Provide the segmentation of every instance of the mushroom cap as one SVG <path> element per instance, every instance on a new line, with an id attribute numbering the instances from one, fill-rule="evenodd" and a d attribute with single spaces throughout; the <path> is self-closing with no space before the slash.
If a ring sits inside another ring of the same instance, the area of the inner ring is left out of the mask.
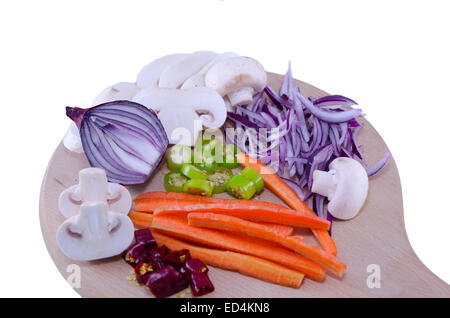
<path id="1" fill-rule="evenodd" d="M 170 65 L 164 69 L 161 73 L 158 84 L 160 88 L 178 88 L 182 85 L 184 81 L 198 72 L 207 64 L 214 59 L 218 54 L 210 51 L 199 51 L 188 55 L 182 59 Z"/>
<path id="2" fill-rule="evenodd" d="M 70 125 L 63 139 L 63 145 L 69 150 L 76 153 L 82 153 L 84 152 L 78 127 L 76 126 L 75 122 L 71 121 Z"/>
<path id="3" fill-rule="evenodd" d="M 199 72 L 193 75 L 184 81 L 184 82 L 181 87 L 181 89 L 186 89 L 194 87 L 204 87 L 205 85 L 205 76 L 211 67 L 220 61 L 225 60 L 225 59 L 238 56 L 237 53 L 231 52 L 225 52 L 220 54 L 219 54 L 212 60 L 204 66 L 202 68 Z"/>
<path id="4" fill-rule="evenodd" d="M 139 89 L 135 83 L 125 82 L 120 82 L 106 88 L 102 91 L 99 94 L 94 100 L 93 103 L 94 106 L 108 102 L 119 100 L 131 100 L 135 96 Z"/>
<path id="5" fill-rule="evenodd" d="M 368 178 L 366 170 L 357 160 L 346 157 L 338 157 L 330 163 L 328 172 L 315 170 L 313 174 L 313 181 L 312 192 L 327 196 L 329 200 L 328 207 L 328 211 L 335 217 L 339 219 L 346 220 L 350 219 L 356 216 L 364 204 L 368 193 Z"/>
<path id="6" fill-rule="evenodd" d="M 58 229 L 56 235 L 56 240 L 60 249 L 65 255 L 74 260 L 85 261 L 100 259 L 117 255 L 123 252 L 132 242 L 134 235 L 134 227 L 132 222 L 127 216 L 109 211 L 106 203 L 102 202 L 88 202 L 81 205 L 79 215 L 74 216 L 66 220 Z"/>
<path id="7" fill-rule="evenodd" d="M 136 80 L 136 85 L 141 89 L 151 87 L 158 87 L 158 82 L 162 72 L 168 67 L 173 64 L 185 58 L 189 54 L 180 53 L 178 54 L 173 54 L 164 56 L 155 60 L 144 66 L 138 74 Z"/>
<path id="8" fill-rule="evenodd" d="M 180 143 L 180 132 L 190 133 L 189 138 L 183 138 L 181 143 L 192 146 L 195 142 L 203 126 L 210 128 L 220 128 L 224 123 L 227 116 L 227 112 L 224 100 L 218 93 L 211 89 L 204 87 L 196 87 L 188 89 L 178 89 L 148 88 L 140 91 L 133 100 L 155 111 L 163 126 L 169 138 L 170 143 Z"/>
<path id="9" fill-rule="evenodd" d="M 261 91 L 267 85 L 267 75 L 262 65 L 254 59 L 249 57 L 238 56 L 225 59 L 214 64 L 205 75 L 205 86 L 215 90 L 223 96 L 227 95 L 245 88 L 251 88 L 254 93 Z"/>

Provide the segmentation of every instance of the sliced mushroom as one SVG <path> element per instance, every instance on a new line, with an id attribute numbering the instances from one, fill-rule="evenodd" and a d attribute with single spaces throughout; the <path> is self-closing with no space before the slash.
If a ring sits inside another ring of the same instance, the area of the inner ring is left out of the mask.
<path id="1" fill-rule="evenodd" d="M 109 211 L 108 206 L 105 202 L 86 202 L 81 205 L 79 214 L 68 219 L 58 228 L 56 235 L 57 244 L 62 252 L 71 259 L 81 261 L 86 261 L 106 258 L 121 254 L 131 243 L 134 236 L 134 226 L 130 219 L 125 215 Z"/>
<path id="2" fill-rule="evenodd" d="M 141 89 L 151 87 L 157 87 L 159 79 L 163 70 L 173 64 L 178 62 L 186 57 L 189 54 L 178 53 L 180 54 L 176 54 L 168 55 L 164 56 L 151 62 L 142 68 L 142 70 L 138 73 L 136 81 L 136 85 Z"/>
<path id="3" fill-rule="evenodd" d="M 218 54 L 210 51 L 199 51 L 189 55 L 177 62 L 172 64 L 163 70 L 160 76 L 158 84 L 160 88 L 178 88 L 182 85 L 185 80 L 201 70 L 204 66 L 214 59 Z"/>
<path id="4" fill-rule="evenodd" d="M 105 170 L 98 168 L 87 168 L 79 171 L 79 184 L 70 187 L 63 191 L 59 197 L 58 206 L 62 215 L 67 218 L 77 215 L 79 212 L 80 207 L 84 202 L 97 201 L 107 203 L 111 211 L 127 215 L 130 210 L 132 202 L 131 196 L 129 192 L 124 186 L 114 183 L 107 182 Z"/>
<path id="5" fill-rule="evenodd" d="M 345 157 L 338 157 L 330 163 L 328 172 L 316 170 L 313 173 L 313 177 L 312 192 L 322 195 L 328 198 L 328 211 L 335 217 L 339 219 L 346 220 L 350 219 L 356 216 L 361 209 L 366 199 L 368 191 L 368 177 L 365 168 L 357 161 L 353 159 Z"/>
<path id="6" fill-rule="evenodd" d="M 76 153 L 84 153 L 81 140 L 79 130 L 75 123 L 75 122 L 72 121 L 63 139 L 63 145 L 69 150 Z"/>
<path id="7" fill-rule="evenodd" d="M 207 64 L 197 73 L 185 80 L 181 87 L 181 89 L 186 89 L 194 87 L 204 87 L 205 85 L 205 79 L 204 81 L 205 76 L 208 71 L 212 66 L 220 61 L 224 60 L 231 57 L 235 57 L 239 55 L 233 52 L 226 52 L 216 56 L 214 59 Z"/>
<path id="8" fill-rule="evenodd" d="M 193 146 L 203 125 L 208 128 L 217 128 L 222 126 L 226 119 L 227 113 L 225 103 L 221 96 L 215 91 L 211 89 L 203 87 L 182 90 L 178 89 L 149 88 L 140 91 L 134 99 L 134 101 L 154 110 L 157 114 L 163 125 L 168 136 L 170 143 L 182 143 L 191 146 Z"/>
<path id="9" fill-rule="evenodd" d="M 212 66 L 206 74 L 205 77 L 205 83 L 206 87 L 214 89 L 222 96 L 228 96 L 232 106 L 238 105 L 242 105 L 251 103 L 253 99 L 253 95 L 257 93 L 263 89 L 267 83 L 267 75 L 262 65 L 257 61 L 251 58 L 239 56 L 237 57 L 232 57 L 221 61 Z"/>
<path id="10" fill-rule="evenodd" d="M 135 96 L 139 89 L 135 83 L 125 82 L 120 82 L 106 88 L 94 99 L 93 104 L 95 106 L 104 103 L 119 100 L 131 100 Z"/>

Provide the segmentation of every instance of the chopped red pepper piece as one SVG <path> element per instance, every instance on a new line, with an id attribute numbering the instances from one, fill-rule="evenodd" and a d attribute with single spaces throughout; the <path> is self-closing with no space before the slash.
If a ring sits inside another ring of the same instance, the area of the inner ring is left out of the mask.
<path id="1" fill-rule="evenodd" d="M 191 259 L 191 256 L 189 250 L 185 249 L 181 249 L 183 250 L 173 251 L 168 255 L 167 262 L 175 268 L 178 269 L 182 267 L 186 262 L 186 261 Z"/>
<path id="2" fill-rule="evenodd" d="M 156 271 L 156 267 L 155 265 L 150 258 L 146 257 L 145 259 L 141 260 L 139 264 L 135 267 L 135 271 L 136 281 L 141 284 L 145 284 L 149 276 L 152 272 Z"/>
<path id="3" fill-rule="evenodd" d="M 148 254 L 152 260 L 158 270 L 163 268 L 166 266 L 166 262 L 170 254 L 170 250 L 164 245 L 163 246 L 157 247 L 152 249 L 148 251 Z"/>
<path id="4" fill-rule="evenodd" d="M 191 259 L 187 261 L 186 262 L 185 266 L 191 273 L 196 272 L 201 272 L 206 273 L 208 272 L 208 268 L 207 267 L 203 262 L 198 259 Z"/>
<path id="5" fill-rule="evenodd" d="M 190 281 L 190 275 L 194 272 L 198 272 L 207 273 L 208 269 L 206 265 L 201 261 L 197 259 L 190 259 L 186 261 L 186 262 L 179 270 L 180 272 L 183 276 L 184 277 Z"/>
<path id="6" fill-rule="evenodd" d="M 149 249 L 157 247 L 156 241 L 155 240 L 149 229 L 139 229 L 141 230 L 136 230 L 134 234 L 135 238 L 135 241 L 138 243 L 144 243 L 146 248 Z"/>
<path id="7" fill-rule="evenodd" d="M 201 296 L 210 293 L 214 291 L 214 287 L 212 283 L 209 278 L 207 273 L 199 272 L 193 272 L 191 275 L 191 280 L 190 284 L 192 292 L 194 296 Z"/>
<path id="8" fill-rule="evenodd" d="M 155 297 L 166 297 L 185 289 L 188 285 L 187 281 L 183 278 L 179 272 L 175 270 L 172 266 L 169 265 L 152 273 L 151 272 L 147 280 L 146 285 Z"/>
<path id="9" fill-rule="evenodd" d="M 133 244 L 128 248 L 128 249 L 123 252 L 122 256 L 124 260 L 134 268 L 140 261 L 140 259 L 146 256 L 146 251 L 145 244 L 141 242 L 137 242 Z"/>

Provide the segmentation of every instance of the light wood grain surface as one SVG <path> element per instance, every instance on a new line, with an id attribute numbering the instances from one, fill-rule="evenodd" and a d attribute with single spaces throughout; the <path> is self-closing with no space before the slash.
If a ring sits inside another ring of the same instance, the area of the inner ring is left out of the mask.
<path id="1" fill-rule="evenodd" d="M 306 279 L 299 289 L 283 287 L 210 266 L 210 277 L 217 290 L 206 297 L 266 297 L 270 298 L 285 297 L 450 297 L 450 287 L 426 268 L 414 253 L 408 241 L 404 225 L 401 184 L 393 157 L 379 174 L 370 178 L 368 198 L 360 214 L 352 220 L 343 222 L 337 221 L 333 222 L 333 236 L 338 248 L 338 257 L 347 264 L 348 270 L 342 279 L 329 273 L 324 282 L 319 283 Z M 69 259 L 58 249 L 55 239 L 56 230 L 64 220 L 57 207 L 58 197 L 63 190 L 72 185 L 78 183 L 78 171 L 89 166 L 84 154 L 71 153 L 60 144 L 50 160 L 42 185 L 40 199 L 40 219 L 43 236 L 49 252 L 61 274 L 66 278 L 71 274 L 66 270 L 70 264 L 78 264 L 81 270 L 81 288 L 74 288 L 82 297 L 152 297 L 144 287 L 138 287 L 132 282 L 125 280 L 131 268 L 119 257 L 89 262 L 76 262 Z M 379 159 L 388 148 L 378 133 L 367 120 L 363 119 L 364 127 L 358 135 L 358 144 L 364 145 L 363 152 L 370 165 Z M 133 197 L 139 193 L 152 190 L 163 190 L 162 176 L 167 172 L 166 164 L 162 164 L 147 184 L 128 187 Z M 380 288 L 369 288 L 367 284 L 368 275 L 367 268 L 372 264 L 379 266 L 381 275 Z M 323 91 L 303 82 L 297 81 L 304 95 L 317 97 L 328 95 Z M 275 195 L 266 189 L 256 199 L 282 203 Z M 280 75 L 269 73 L 269 83 L 271 87 L 278 88 L 282 79 Z M 314 240 L 308 231 L 298 229 L 298 232 L 305 236 L 308 241 Z"/>

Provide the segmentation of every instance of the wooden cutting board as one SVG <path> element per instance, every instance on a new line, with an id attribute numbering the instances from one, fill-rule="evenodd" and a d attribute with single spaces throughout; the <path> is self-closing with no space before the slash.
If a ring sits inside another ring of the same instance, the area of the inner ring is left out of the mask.
<path id="1" fill-rule="evenodd" d="M 342 279 L 330 274 L 320 283 L 305 279 L 300 289 L 283 287 L 239 274 L 210 266 L 210 277 L 217 290 L 206 297 L 390 297 L 450 297 L 450 287 L 426 268 L 414 253 L 408 241 L 403 218 L 403 210 L 400 178 L 393 157 L 380 173 L 370 178 L 368 198 L 360 214 L 351 221 L 334 221 L 333 226 L 333 236 L 338 248 L 338 257 L 347 264 L 348 270 Z M 48 250 L 58 269 L 66 279 L 71 275 L 73 268 L 70 264 L 78 264 L 80 271 L 80 288 L 74 288 L 82 297 L 152 297 L 144 287 L 137 287 L 134 282 L 125 280 L 131 268 L 120 257 L 88 262 L 75 262 L 65 256 L 56 245 L 55 234 L 58 227 L 64 220 L 57 207 L 58 197 L 63 190 L 72 185 L 78 183 L 78 171 L 89 166 L 88 162 L 84 154 L 71 153 L 60 144 L 50 160 L 42 185 L 40 199 L 40 219 L 43 236 Z M 363 152 L 369 163 L 375 163 L 388 149 L 382 138 L 367 120 L 362 119 L 364 126 L 357 138 L 359 144 L 364 145 Z M 162 180 L 167 168 L 164 162 L 146 184 L 128 187 L 133 197 L 142 192 L 164 189 Z M 326 93 L 304 82 L 298 81 L 304 95 L 318 97 L 326 95 Z M 279 203 L 283 203 L 266 188 L 256 199 Z M 277 90 L 283 80 L 281 75 L 269 73 L 269 85 Z M 379 288 L 367 283 L 373 273 L 373 267 L 379 268 L 380 278 Z M 314 241 L 308 230 L 297 230 L 309 241 Z"/>

